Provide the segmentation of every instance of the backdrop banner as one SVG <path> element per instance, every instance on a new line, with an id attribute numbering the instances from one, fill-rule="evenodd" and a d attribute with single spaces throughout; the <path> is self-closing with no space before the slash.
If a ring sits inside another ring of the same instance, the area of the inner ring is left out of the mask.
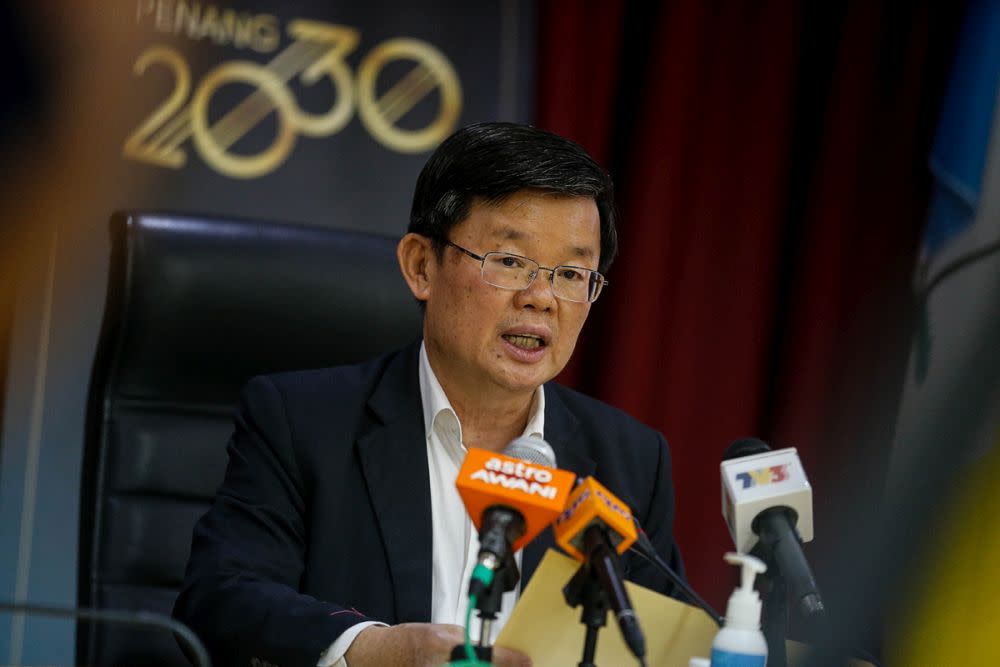
<path id="1" fill-rule="evenodd" d="M 147 45 L 120 66 L 132 68 L 134 92 L 149 100 L 145 113 L 135 118 L 120 139 L 120 159 L 141 176 L 154 171 L 157 186 L 123 203 L 312 223 L 398 233 L 406 218 L 415 177 L 430 151 L 461 124 L 499 118 L 528 120 L 530 62 L 524 60 L 527 12 L 516 3 L 406 3 L 246 2 L 238 9 L 205 3 L 168 0 L 135 0 L 133 29 L 142 33 Z"/>

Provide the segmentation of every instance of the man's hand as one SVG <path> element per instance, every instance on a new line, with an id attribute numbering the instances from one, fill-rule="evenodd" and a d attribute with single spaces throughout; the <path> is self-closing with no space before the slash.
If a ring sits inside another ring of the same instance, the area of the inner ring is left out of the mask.
<path id="1" fill-rule="evenodd" d="M 464 643 L 464 629 L 457 625 L 418 623 L 409 623 L 389 627 L 371 626 L 358 634 L 345 656 L 349 667 L 440 667 L 448 663 L 454 646 Z M 492 664 L 501 667 L 531 667 L 531 660 L 525 654 L 504 648 L 494 647 Z"/>

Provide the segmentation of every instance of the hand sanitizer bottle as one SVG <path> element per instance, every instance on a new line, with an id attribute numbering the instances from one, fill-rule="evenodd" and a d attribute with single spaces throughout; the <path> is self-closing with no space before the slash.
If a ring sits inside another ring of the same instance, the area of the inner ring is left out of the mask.
<path id="1" fill-rule="evenodd" d="M 728 602 L 724 626 L 717 634 L 712 646 L 711 667 L 765 667 L 768 652 L 765 638 L 760 629 L 761 601 L 758 594 L 753 587 L 756 574 L 766 572 L 766 565 L 760 560 L 750 555 L 729 552 L 725 556 L 725 562 L 742 567 L 741 584 L 732 594 Z"/>

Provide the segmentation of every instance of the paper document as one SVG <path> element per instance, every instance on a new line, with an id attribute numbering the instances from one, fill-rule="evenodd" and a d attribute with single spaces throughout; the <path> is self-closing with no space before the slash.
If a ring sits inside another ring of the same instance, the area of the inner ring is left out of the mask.
<path id="1" fill-rule="evenodd" d="M 554 550 L 549 549 L 514 609 L 512 614 L 497 640 L 496 645 L 516 649 L 530 656 L 538 667 L 573 667 L 579 664 L 583 654 L 585 628 L 580 621 L 581 607 L 571 608 L 565 603 L 562 589 L 579 568 L 578 562 Z M 719 629 L 710 617 L 699 608 L 688 605 L 627 581 L 625 584 L 646 638 L 648 667 L 688 667 L 691 657 L 710 657 L 712 642 Z M 600 667 L 626 667 L 638 663 L 626 647 L 614 618 L 609 614 L 607 623 L 599 633 L 595 663 Z M 785 643 L 790 666 L 797 665 L 806 652 L 803 644 L 789 640 Z M 870 663 L 852 659 L 847 664 L 851 667 L 873 667 Z"/>
<path id="2" fill-rule="evenodd" d="M 562 589 L 579 567 L 579 562 L 553 550 L 549 550 L 531 579 L 497 641 L 497 645 L 516 649 L 530 656 L 535 665 L 548 667 L 575 666 L 581 661 L 586 629 L 580 621 L 582 607 L 570 608 L 564 600 Z M 709 656 L 713 639 L 718 629 L 710 617 L 701 610 L 627 581 L 626 587 L 646 637 L 648 667 L 687 667 L 692 656 Z M 615 619 L 609 614 L 608 622 L 599 633 L 595 663 L 600 667 L 622 667 L 638 664 L 624 643 Z"/>

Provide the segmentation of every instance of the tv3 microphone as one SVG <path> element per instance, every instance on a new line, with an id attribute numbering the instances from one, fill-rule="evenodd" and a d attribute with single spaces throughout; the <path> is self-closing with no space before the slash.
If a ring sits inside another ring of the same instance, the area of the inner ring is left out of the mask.
<path id="1" fill-rule="evenodd" d="M 550 446 L 538 438 L 521 437 L 515 440 L 500 454 L 477 448 L 469 448 L 455 483 L 468 512 L 480 534 L 479 563 L 469 589 L 478 588 L 473 594 L 480 594 L 492 581 L 482 581 L 483 567 L 491 573 L 496 571 L 507 558 L 541 533 L 562 511 L 573 488 L 575 477 L 574 473 L 555 468 L 555 458 Z"/>
<path id="2" fill-rule="evenodd" d="M 722 494 L 722 512 L 736 547 L 740 552 L 749 553 L 759 541 L 770 549 L 779 573 L 785 577 L 791 594 L 806 617 L 823 612 L 824 608 L 818 587 L 802 551 L 801 543 L 813 540 L 812 490 L 794 447 L 771 451 L 767 444 L 757 439 L 747 438 L 735 441 L 728 449 L 720 466 Z"/>
<path id="3" fill-rule="evenodd" d="M 636 657 L 642 660 L 645 655 L 645 640 L 624 584 L 618 556 L 630 548 L 637 538 L 636 525 L 628 506 L 592 477 L 588 477 L 577 485 L 570 496 L 565 509 L 554 522 L 554 530 L 557 543 L 572 556 L 593 569 L 608 599 L 626 644 Z"/>

